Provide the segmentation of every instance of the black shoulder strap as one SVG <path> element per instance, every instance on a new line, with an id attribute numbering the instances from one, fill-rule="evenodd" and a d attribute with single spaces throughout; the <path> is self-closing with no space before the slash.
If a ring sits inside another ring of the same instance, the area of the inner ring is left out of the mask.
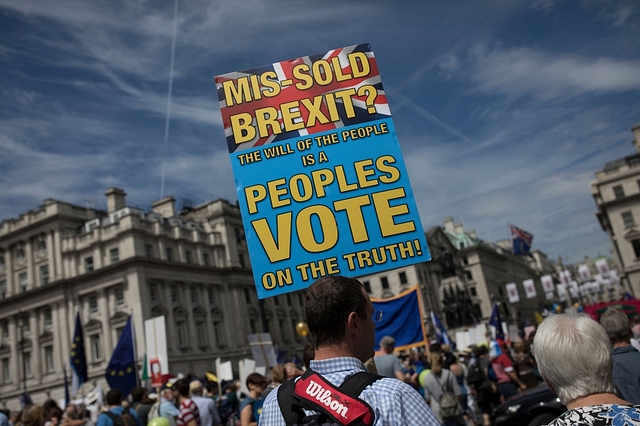
<path id="1" fill-rule="evenodd" d="M 111 420 L 113 420 L 117 417 L 116 414 L 115 414 L 109 410 L 105 412 L 102 414 L 106 414 Z"/>
<path id="2" fill-rule="evenodd" d="M 301 398 L 296 395 L 294 390 L 295 380 L 288 380 L 279 387 L 277 396 L 279 405 L 284 419 L 287 426 L 301 424 L 305 416 L 303 408 L 316 411 L 318 407 L 313 407 Z M 382 378 L 380 375 L 362 371 L 354 374 L 346 378 L 344 382 L 336 389 L 344 394 L 354 398 L 358 398 L 362 391 L 372 383 Z M 305 379 L 314 374 L 323 377 L 318 373 L 316 373 L 310 369 L 308 369 L 299 379 Z M 371 409 L 371 408 L 365 401 L 359 400 L 364 404 Z"/>

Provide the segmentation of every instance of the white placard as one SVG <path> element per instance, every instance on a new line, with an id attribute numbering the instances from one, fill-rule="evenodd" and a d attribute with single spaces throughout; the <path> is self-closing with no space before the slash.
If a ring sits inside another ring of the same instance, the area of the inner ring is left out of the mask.
<path id="1" fill-rule="evenodd" d="M 505 285 L 508 297 L 510 303 L 516 303 L 520 300 L 518 291 L 516 283 L 510 283 Z"/>
<path id="2" fill-rule="evenodd" d="M 536 297 L 537 293 L 535 287 L 535 285 L 533 279 L 529 279 L 522 282 L 525 290 L 525 292 L 527 299 L 533 298 Z"/>

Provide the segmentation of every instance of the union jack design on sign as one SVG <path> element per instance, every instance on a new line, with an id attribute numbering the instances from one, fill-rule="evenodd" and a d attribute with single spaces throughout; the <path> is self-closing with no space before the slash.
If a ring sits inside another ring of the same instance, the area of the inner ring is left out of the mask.
<path id="1" fill-rule="evenodd" d="M 332 50 L 323 54 L 312 55 L 233 73 L 224 74 L 215 78 L 220 106 L 229 152 L 248 149 L 262 145 L 339 128 L 387 118 L 391 115 L 374 55 L 368 43 Z M 252 120 L 236 127 L 234 132 L 232 117 L 246 113 Z M 238 142 L 247 138 L 250 127 L 262 127 L 263 132 L 257 132 L 250 140 Z M 265 117 L 261 114 L 275 111 L 277 115 Z M 332 65 L 338 65 L 334 71 Z"/>

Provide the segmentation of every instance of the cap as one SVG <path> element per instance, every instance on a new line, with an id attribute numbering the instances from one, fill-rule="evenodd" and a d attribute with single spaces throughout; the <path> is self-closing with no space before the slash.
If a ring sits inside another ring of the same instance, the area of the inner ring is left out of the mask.
<path id="1" fill-rule="evenodd" d="M 190 391 L 196 390 L 198 389 L 202 389 L 202 383 L 198 380 L 194 380 L 189 383 L 189 387 Z"/>
<path id="2" fill-rule="evenodd" d="M 382 346 L 394 346 L 395 344 L 395 340 L 393 337 L 389 336 L 385 336 L 381 339 L 380 344 Z"/>

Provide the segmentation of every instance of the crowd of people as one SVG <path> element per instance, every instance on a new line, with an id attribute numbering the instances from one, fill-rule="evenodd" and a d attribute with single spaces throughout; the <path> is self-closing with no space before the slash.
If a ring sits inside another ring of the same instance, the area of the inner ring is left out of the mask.
<path id="1" fill-rule="evenodd" d="M 117 388 L 106 393 L 106 405 L 99 408 L 70 403 L 62 408 L 54 401 L 28 406 L 21 412 L 0 412 L 0 426 L 259 426 L 302 424 L 358 424 L 365 425 L 490 426 L 495 408 L 516 394 L 546 382 L 569 410 L 553 422 L 552 426 L 640 424 L 640 351 L 640 323 L 632 325 L 621 310 L 610 309 L 602 315 L 599 323 L 584 314 L 553 314 L 544 321 L 537 330 L 512 342 L 487 336 L 487 341 L 455 352 L 449 345 L 434 343 L 422 350 L 396 355 L 394 337 L 386 336 L 380 340 L 380 353 L 374 357 L 375 321 L 380 319 L 361 283 L 351 278 L 332 276 L 319 279 L 307 291 L 305 309 L 312 340 L 303 351 L 304 366 L 289 363 L 273 367 L 266 377 L 258 373 L 249 374 L 245 381 L 247 393 L 240 393 L 240 381 L 213 382 L 182 378 L 162 388 L 157 395 L 141 387 L 133 389 L 127 399 Z M 355 414 L 348 411 L 356 406 Z"/>

